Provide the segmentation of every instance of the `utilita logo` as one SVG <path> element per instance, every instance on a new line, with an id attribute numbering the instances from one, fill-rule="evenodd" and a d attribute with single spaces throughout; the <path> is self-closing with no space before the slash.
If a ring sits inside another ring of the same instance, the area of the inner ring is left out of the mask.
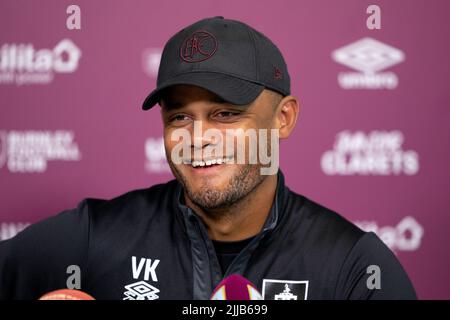
<path id="1" fill-rule="evenodd" d="M 398 78 L 396 74 L 392 72 L 378 72 L 404 61 L 405 57 L 404 53 L 400 50 L 371 38 L 363 38 L 363 39 L 338 49 L 332 53 L 332 58 L 337 62 L 361 72 L 343 72 L 338 75 L 338 82 L 342 89 L 395 89 L 398 85 Z"/>
<path id="2" fill-rule="evenodd" d="M 0 84 L 15 84 L 19 86 L 29 84 L 47 84 L 53 81 L 54 73 L 71 73 L 77 70 L 81 53 L 80 49 L 69 39 L 63 39 L 52 49 L 44 49 L 36 50 L 32 44 L 3 44 L 0 48 Z"/>
<path id="3" fill-rule="evenodd" d="M 381 240 L 394 252 L 401 251 L 415 251 L 419 249 L 421 244 L 424 233 L 424 229 L 422 225 L 417 222 L 412 216 L 406 216 L 395 226 L 384 226 L 380 227 L 376 221 L 355 221 L 354 223 L 360 228 L 367 232 L 375 232 Z"/>

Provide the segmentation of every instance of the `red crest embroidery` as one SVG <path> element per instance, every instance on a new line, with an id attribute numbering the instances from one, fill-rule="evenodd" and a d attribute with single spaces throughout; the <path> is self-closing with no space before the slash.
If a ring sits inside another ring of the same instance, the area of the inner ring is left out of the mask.
<path id="1" fill-rule="evenodd" d="M 180 49 L 180 57 L 185 61 L 190 63 L 194 62 L 198 62 L 206 60 L 212 57 L 215 53 L 218 47 L 218 43 L 216 37 L 210 33 L 206 31 L 201 30 L 195 32 L 191 35 L 185 39 Z"/>

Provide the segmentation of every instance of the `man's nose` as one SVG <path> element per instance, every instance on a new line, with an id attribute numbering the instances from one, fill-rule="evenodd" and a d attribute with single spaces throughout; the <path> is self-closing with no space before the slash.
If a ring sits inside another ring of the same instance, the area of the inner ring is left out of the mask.
<path id="1" fill-rule="evenodd" d="M 210 121 L 204 120 L 196 120 L 195 122 L 194 120 L 194 125 L 192 131 L 193 142 L 192 147 L 194 150 L 197 149 L 202 149 L 209 145 L 211 145 L 217 143 L 216 139 L 214 139 L 214 137 L 210 135 L 205 135 L 205 132 L 209 130 L 210 129 L 217 129 Z"/>

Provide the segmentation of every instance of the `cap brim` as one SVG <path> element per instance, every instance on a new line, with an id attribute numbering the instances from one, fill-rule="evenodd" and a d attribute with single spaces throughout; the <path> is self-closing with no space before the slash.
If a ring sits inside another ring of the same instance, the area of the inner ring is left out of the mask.
<path id="1" fill-rule="evenodd" d="M 256 83 L 244 80 L 225 74 L 205 72 L 192 72 L 177 76 L 162 84 L 148 95 L 143 104 L 142 109 L 147 110 L 151 108 L 160 101 L 162 91 L 167 88 L 174 85 L 193 85 L 198 86 L 212 92 L 224 100 L 232 104 L 239 105 L 243 105 L 248 104 L 255 100 L 263 90 L 264 86 Z"/>

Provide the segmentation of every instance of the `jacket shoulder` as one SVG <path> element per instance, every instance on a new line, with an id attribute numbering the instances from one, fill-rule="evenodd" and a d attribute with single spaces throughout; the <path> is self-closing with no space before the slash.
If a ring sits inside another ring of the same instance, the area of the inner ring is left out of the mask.
<path id="1" fill-rule="evenodd" d="M 366 233 L 339 213 L 304 196 L 291 191 L 290 192 L 291 215 L 294 220 L 294 225 L 308 234 L 308 239 L 311 239 L 311 243 L 317 246 L 330 247 L 331 243 L 333 248 L 338 248 L 342 249 L 342 254 L 349 251 Z"/>
<path id="2" fill-rule="evenodd" d="M 153 213 L 163 211 L 167 211 L 167 205 L 173 203 L 173 198 L 176 191 L 177 184 L 176 180 L 172 180 L 167 183 L 157 184 L 145 189 L 138 189 L 130 191 L 108 200 L 93 198 L 87 198 L 81 202 L 78 208 L 80 210 L 87 210 L 92 219 L 100 218 L 107 219 L 108 217 L 115 218 L 122 214 L 127 215 L 127 219 L 140 218 L 145 211 L 147 217 Z"/>

